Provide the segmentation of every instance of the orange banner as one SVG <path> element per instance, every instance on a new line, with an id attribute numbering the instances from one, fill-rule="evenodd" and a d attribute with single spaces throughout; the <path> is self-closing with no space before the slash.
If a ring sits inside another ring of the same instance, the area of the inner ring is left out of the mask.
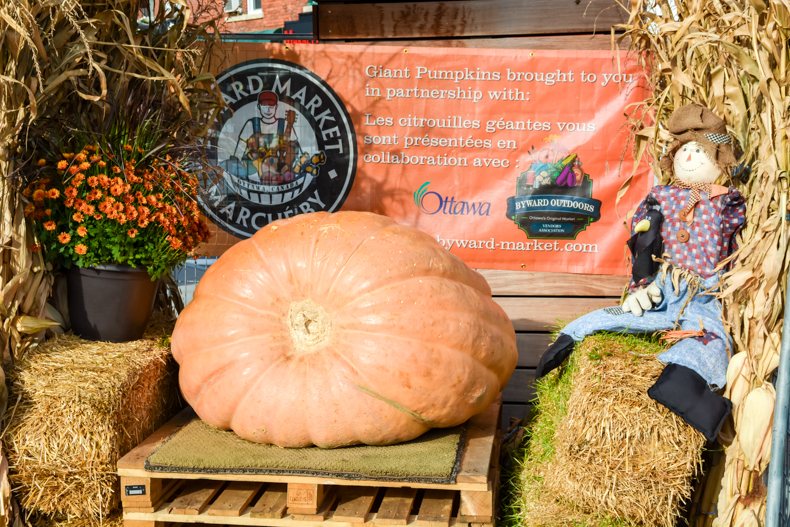
<path id="1" fill-rule="evenodd" d="M 318 210 L 371 210 L 425 230 L 473 267 L 622 275 L 626 269 L 624 217 L 647 192 L 651 183 L 648 166 L 635 167 L 625 119 L 631 104 L 645 98 L 644 75 L 628 55 L 603 51 L 471 49 L 343 45 L 312 45 L 238 44 L 229 49 L 228 58 L 217 78 L 228 108 L 214 124 L 208 155 L 221 170 L 204 182 L 201 207 L 220 228 L 235 238 L 245 238 L 275 219 Z M 617 190 L 633 174 L 632 184 L 616 204 Z"/>

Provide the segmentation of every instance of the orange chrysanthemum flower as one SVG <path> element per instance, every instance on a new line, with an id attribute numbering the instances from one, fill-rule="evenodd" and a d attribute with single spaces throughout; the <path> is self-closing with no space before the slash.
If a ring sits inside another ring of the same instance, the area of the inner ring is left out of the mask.
<path id="1" fill-rule="evenodd" d="M 99 160 L 98 165 L 101 168 L 105 168 L 106 166 L 106 162 L 104 161 L 100 161 Z"/>
<path id="2" fill-rule="evenodd" d="M 80 237 L 84 237 L 86 236 L 88 232 L 87 228 L 83 225 L 82 225 L 78 227 L 76 231 L 77 233 Z"/>
<path id="3" fill-rule="evenodd" d="M 59 190 L 55 188 L 51 188 L 47 193 L 47 197 L 51 199 L 56 199 L 60 196 L 60 192 Z"/>
<path id="4" fill-rule="evenodd" d="M 64 189 L 64 193 L 67 198 L 75 198 L 78 194 L 78 192 L 76 188 L 72 186 L 69 186 Z"/>
<path id="5" fill-rule="evenodd" d="M 90 187 L 96 187 L 99 183 L 99 178 L 96 176 L 90 176 L 87 178 L 87 182 Z"/>
<path id="6" fill-rule="evenodd" d="M 112 168 L 112 172 L 116 174 L 121 173 L 122 169 L 121 168 L 117 166 L 113 166 Z"/>
<path id="7" fill-rule="evenodd" d="M 172 248 L 177 250 L 181 248 L 182 244 L 181 240 L 173 236 L 168 236 L 167 239 L 169 241 L 170 245 Z"/>
<path id="8" fill-rule="evenodd" d="M 47 194 L 43 189 L 36 189 L 33 193 L 32 197 L 35 202 L 41 202 L 46 198 Z"/>
<path id="9" fill-rule="evenodd" d="M 58 170 L 65 171 L 68 167 L 69 164 L 67 160 L 62 160 L 58 162 L 57 165 Z"/>
<path id="10" fill-rule="evenodd" d="M 45 230 L 50 231 L 54 231 L 56 228 L 56 222 L 51 220 L 44 222 L 43 226 Z"/>
<path id="11" fill-rule="evenodd" d="M 76 212 L 72 215 L 72 219 L 76 222 L 81 224 L 84 220 L 84 215 L 80 212 Z"/>
<path id="12" fill-rule="evenodd" d="M 134 228 L 127 230 L 127 234 L 130 238 L 134 238 L 137 236 L 138 232 L 138 230 Z"/>
<path id="13" fill-rule="evenodd" d="M 88 249 L 84 244 L 77 244 L 74 248 L 75 253 L 82 255 L 86 254 Z"/>
<path id="14" fill-rule="evenodd" d="M 80 163 L 84 162 L 87 158 L 86 154 L 84 152 L 80 152 L 74 156 L 75 161 L 79 162 Z"/>
<path id="15" fill-rule="evenodd" d="M 36 208 L 34 204 L 30 203 L 24 207 L 24 215 L 27 217 L 31 215 L 34 212 Z"/>
<path id="16" fill-rule="evenodd" d="M 131 145 L 127 144 L 126 143 L 123 147 L 124 150 L 128 152 L 132 152 L 133 151 L 133 147 Z"/>
<path id="17" fill-rule="evenodd" d="M 92 166 L 90 162 L 84 161 L 79 165 L 79 169 L 83 171 L 85 171 L 91 168 L 91 166 Z"/>
<path id="18" fill-rule="evenodd" d="M 101 160 L 101 157 L 98 155 L 94 154 L 89 158 L 90 162 L 95 163 L 96 163 Z"/>
<path id="19" fill-rule="evenodd" d="M 80 170 L 78 165 L 70 165 L 68 169 L 69 174 L 74 175 Z"/>
<path id="20" fill-rule="evenodd" d="M 65 245 L 71 241 L 71 236 L 70 234 L 65 232 L 61 232 L 58 236 L 58 240 L 60 243 Z"/>

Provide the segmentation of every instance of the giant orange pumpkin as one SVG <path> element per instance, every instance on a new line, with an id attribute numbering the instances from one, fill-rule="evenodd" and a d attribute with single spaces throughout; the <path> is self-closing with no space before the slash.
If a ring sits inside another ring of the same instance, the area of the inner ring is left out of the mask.
<path id="1" fill-rule="evenodd" d="M 424 233 L 370 212 L 309 213 L 273 223 L 228 250 L 202 277 L 191 303 L 179 316 L 172 338 L 173 353 L 180 366 L 180 386 L 187 401 L 204 421 L 218 428 L 231 429 L 248 440 L 290 447 L 313 445 L 331 447 L 359 443 L 390 444 L 415 438 L 430 428 L 455 426 L 487 408 L 510 378 L 517 361 L 514 330 L 506 314 L 492 300 L 488 282 Z"/>

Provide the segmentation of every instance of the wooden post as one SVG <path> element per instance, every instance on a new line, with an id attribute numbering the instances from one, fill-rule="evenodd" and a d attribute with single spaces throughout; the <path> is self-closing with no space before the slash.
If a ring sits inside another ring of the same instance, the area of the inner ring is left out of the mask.
<path id="1" fill-rule="evenodd" d="M 319 510 L 326 496 L 326 485 L 299 483 L 289 483 L 287 489 L 287 506 L 289 514 L 316 514 Z"/>

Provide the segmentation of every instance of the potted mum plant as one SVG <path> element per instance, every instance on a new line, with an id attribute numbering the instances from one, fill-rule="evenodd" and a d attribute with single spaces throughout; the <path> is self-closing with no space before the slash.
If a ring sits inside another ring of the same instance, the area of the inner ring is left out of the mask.
<path id="1" fill-rule="evenodd" d="M 76 149 L 38 160 L 38 168 L 22 194 L 28 200 L 24 214 L 32 221 L 39 245 L 47 260 L 65 269 L 67 274 L 69 314 L 73 331 L 84 338 L 117 342 L 136 339 L 142 335 L 151 314 L 159 278 L 187 259 L 198 244 L 207 239 L 208 229 L 199 211 L 196 199 L 198 184 L 196 176 L 186 169 L 186 159 L 174 159 L 164 149 L 146 144 L 144 127 L 135 134 L 115 134 L 115 140 L 103 139 L 86 141 Z"/>

